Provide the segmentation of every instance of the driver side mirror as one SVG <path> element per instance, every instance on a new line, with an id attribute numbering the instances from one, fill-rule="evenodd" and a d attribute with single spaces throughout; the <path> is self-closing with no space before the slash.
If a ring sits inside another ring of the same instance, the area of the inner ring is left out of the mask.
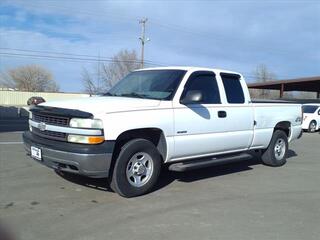
<path id="1" fill-rule="evenodd" d="M 191 91 L 187 91 L 187 92 L 184 97 L 184 98 L 180 100 L 180 103 L 185 105 L 189 104 L 193 104 L 200 103 L 202 100 L 202 92 L 198 90 L 189 90 Z"/>

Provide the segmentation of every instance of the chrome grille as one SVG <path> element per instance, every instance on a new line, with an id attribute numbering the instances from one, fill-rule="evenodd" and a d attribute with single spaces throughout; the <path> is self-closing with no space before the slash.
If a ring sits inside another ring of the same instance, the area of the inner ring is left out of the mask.
<path id="1" fill-rule="evenodd" d="M 37 122 L 43 122 L 47 124 L 54 125 L 63 126 L 67 126 L 69 125 L 69 121 L 70 119 L 66 117 L 57 116 L 47 115 L 42 115 L 35 113 L 34 112 L 32 119 Z"/>
<path id="2" fill-rule="evenodd" d="M 48 131 L 49 130 L 42 131 L 37 128 L 33 127 L 32 128 L 32 133 L 33 133 L 41 137 L 42 137 L 54 140 L 65 141 L 67 140 L 67 134 L 62 132 Z"/>

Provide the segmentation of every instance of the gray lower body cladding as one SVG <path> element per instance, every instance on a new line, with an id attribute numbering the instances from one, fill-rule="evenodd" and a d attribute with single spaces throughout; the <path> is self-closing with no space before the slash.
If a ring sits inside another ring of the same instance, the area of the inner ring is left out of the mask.
<path id="1" fill-rule="evenodd" d="M 28 131 L 23 133 L 23 141 L 26 150 L 29 156 L 31 151 L 31 146 L 41 149 L 42 159 L 37 161 L 51 168 L 62 171 L 73 173 L 90 177 L 108 177 L 112 159 L 112 155 L 115 143 L 114 141 L 106 141 L 102 144 L 94 145 L 76 144 L 45 139 L 37 136 Z"/>

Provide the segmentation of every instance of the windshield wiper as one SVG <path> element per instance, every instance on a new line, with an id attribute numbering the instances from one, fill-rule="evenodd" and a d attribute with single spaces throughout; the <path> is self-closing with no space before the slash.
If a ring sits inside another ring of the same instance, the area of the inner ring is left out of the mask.
<path id="1" fill-rule="evenodd" d="M 118 96 L 118 95 L 110 93 L 111 92 L 107 92 L 102 95 L 104 96 Z"/>
<path id="2" fill-rule="evenodd" d="M 124 97 L 128 97 L 143 98 L 141 99 L 149 98 L 150 100 L 150 96 L 145 94 L 140 94 L 133 92 L 129 93 L 115 94 L 108 92 L 107 92 L 102 95 L 104 96 L 115 96 L 119 97 L 120 96 Z"/>
<path id="3" fill-rule="evenodd" d="M 118 96 L 130 97 L 143 98 L 147 98 L 147 95 L 143 94 L 140 94 L 133 92 L 129 93 L 125 93 L 117 95 Z"/>

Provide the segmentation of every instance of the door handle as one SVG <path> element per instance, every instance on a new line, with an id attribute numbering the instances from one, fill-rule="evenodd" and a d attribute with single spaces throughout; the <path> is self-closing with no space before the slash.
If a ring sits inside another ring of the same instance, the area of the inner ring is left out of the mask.
<path id="1" fill-rule="evenodd" d="M 227 116 L 227 115 L 226 111 L 218 111 L 218 117 L 221 118 L 226 118 Z"/>

